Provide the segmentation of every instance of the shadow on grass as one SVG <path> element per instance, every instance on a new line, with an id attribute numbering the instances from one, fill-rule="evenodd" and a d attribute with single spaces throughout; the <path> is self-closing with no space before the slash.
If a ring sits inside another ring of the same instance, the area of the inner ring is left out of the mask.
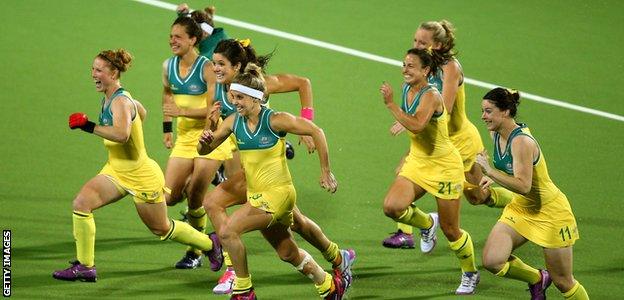
<path id="1" fill-rule="evenodd" d="M 49 243 L 25 247 L 14 247 L 12 255 L 14 259 L 28 261 L 46 259 L 60 259 L 66 257 L 73 257 L 75 252 L 75 243 L 72 241 L 63 241 L 65 242 Z M 134 247 L 138 245 L 157 245 L 160 241 L 156 237 L 152 238 L 120 238 L 96 239 L 96 252 L 122 249 L 128 247 Z M 71 255 L 67 256 L 69 252 Z"/>

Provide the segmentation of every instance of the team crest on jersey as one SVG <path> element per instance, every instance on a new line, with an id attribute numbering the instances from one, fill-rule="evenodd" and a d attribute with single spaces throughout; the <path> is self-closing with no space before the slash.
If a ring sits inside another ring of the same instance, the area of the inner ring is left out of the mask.
<path id="1" fill-rule="evenodd" d="M 193 84 L 192 84 L 190 85 L 189 86 L 189 91 L 192 92 L 199 92 L 201 89 L 201 87 L 197 85 Z"/>
<path id="2" fill-rule="evenodd" d="M 177 91 L 178 89 L 176 85 L 172 84 L 170 84 L 170 89 L 173 91 Z"/>
<path id="3" fill-rule="evenodd" d="M 237 143 L 237 144 L 242 145 L 246 144 L 245 143 L 245 142 L 239 139 L 236 139 Z"/>
<path id="4" fill-rule="evenodd" d="M 270 141 L 268 137 L 266 136 L 261 136 L 259 140 L 259 144 L 260 146 L 264 146 L 270 143 Z"/>
<path id="5" fill-rule="evenodd" d="M 513 170 L 513 166 L 511 162 L 510 162 L 506 164 L 506 168 L 509 170 Z"/>

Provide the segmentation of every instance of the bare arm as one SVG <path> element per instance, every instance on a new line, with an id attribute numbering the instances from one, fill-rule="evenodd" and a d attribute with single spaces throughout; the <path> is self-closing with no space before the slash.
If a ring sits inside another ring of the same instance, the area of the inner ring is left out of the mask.
<path id="1" fill-rule="evenodd" d="M 137 109 L 137 111 L 140 117 L 142 122 L 144 122 L 146 118 L 147 112 L 142 103 L 135 99 L 133 99 L 133 100 L 136 105 Z"/>
<path id="2" fill-rule="evenodd" d="M 320 183 L 322 187 L 332 193 L 336 191 L 337 187 L 337 183 L 331 171 L 327 142 L 323 130 L 310 121 L 300 117 L 296 117 L 288 113 L 282 112 L 278 113 L 274 113 L 271 118 L 270 124 L 274 131 L 287 132 L 299 135 L 306 135 L 311 136 L 314 142 L 317 147 L 321 170 L 321 176 Z"/>
<path id="3" fill-rule="evenodd" d="M 165 113 L 165 107 L 172 104 L 175 105 L 173 98 L 173 94 L 171 89 L 169 85 L 168 74 L 168 60 L 163 61 L 162 85 L 163 84 L 162 104 L 163 118 L 163 122 L 172 122 L 173 118 Z M 168 150 L 173 147 L 173 132 L 165 132 L 163 135 L 163 143 Z"/>
<path id="4" fill-rule="evenodd" d="M 181 108 L 176 105 L 174 101 L 171 101 L 163 105 L 163 110 L 164 114 L 170 117 L 184 117 L 196 119 L 202 119 L 206 118 L 213 100 L 214 99 L 215 83 L 216 81 L 214 73 L 212 70 L 212 62 L 207 61 L 204 65 L 202 70 L 203 74 L 204 81 L 206 82 L 207 88 L 206 107 L 200 108 Z"/>
<path id="5" fill-rule="evenodd" d="M 459 66 L 455 60 L 450 60 L 446 65 L 442 66 L 444 76 L 442 77 L 443 83 L 443 90 L 439 92 L 441 92 L 445 107 L 449 114 L 451 114 L 453 110 L 454 105 L 462 74 Z"/>
<path id="6" fill-rule="evenodd" d="M 229 137 L 232 132 L 233 123 L 235 118 L 236 114 L 232 114 L 223 121 L 214 132 L 209 129 L 204 131 L 200 137 L 199 142 L 197 146 L 197 150 L 200 155 L 205 155 L 210 153 L 225 141 Z"/>
<path id="7" fill-rule="evenodd" d="M 420 99 L 420 103 L 418 106 L 414 115 L 410 115 L 402 111 L 399 107 L 393 100 L 393 92 L 391 86 L 387 83 L 384 82 L 380 90 L 383 96 L 384 102 L 396 120 L 405 128 L 415 134 L 420 133 L 425 127 L 437 109 L 439 109 L 441 105 L 441 99 L 438 93 L 429 91 L 423 94 Z"/>
<path id="8" fill-rule="evenodd" d="M 512 140 L 511 148 L 513 159 L 513 169 L 514 175 L 512 176 L 494 168 L 490 164 L 486 153 L 482 152 L 477 155 L 477 162 L 482 168 L 484 174 L 503 187 L 513 192 L 525 195 L 530 192 L 532 184 L 533 168 L 533 161 L 538 152 L 537 145 L 534 140 L 526 136 L 519 136 Z"/>
<path id="9" fill-rule="evenodd" d="M 117 96 L 112 100 L 111 109 L 113 116 L 113 126 L 104 126 L 96 125 L 94 129 L 93 133 L 105 139 L 119 143 L 126 143 L 130 136 L 131 130 L 132 114 L 134 107 L 130 99 L 124 96 Z"/>
<path id="10" fill-rule="evenodd" d="M 267 85 L 268 94 L 277 93 L 284 93 L 297 91 L 299 94 L 299 98 L 302 110 L 305 109 L 313 109 L 313 99 L 310 79 L 291 74 L 278 74 L 274 75 L 268 75 L 264 77 Z M 313 139 L 309 136 L 300 136 L 299 144 L 304 143 L 310 153 L 314 152 L 316 149 Z"/>

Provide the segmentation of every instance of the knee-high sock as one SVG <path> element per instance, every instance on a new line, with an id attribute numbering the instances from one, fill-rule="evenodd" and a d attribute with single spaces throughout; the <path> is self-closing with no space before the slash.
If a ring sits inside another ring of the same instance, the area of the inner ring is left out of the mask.
<path id="1" fill-rule="evenodd" d="M 541 280 L 541 275 L 539 271 L 523 262 L 522 260 L 512 254 L 509 259 L 505 264 L 503 268 L 497 273 L 494 275 L 501 277 L 505 277 L 514 279 L 526 282 L 530 284 L 535 284 Z"/>
<path id="2" fill-rule="evenodd" d="M 246 292 L 252 289 L 252 285 L 251 276 L 250 274 L 249 277 L 242 278 L 237 276 L 235 279 L 234 283 L 233 294 L 241 294 Z"/>
<path id="3" fill-rule="evenodd" d="M 326 250 L 322 252 L 322 254 L 326 260 L 334 265 L 339 265 L 341 262 L 341 258 L 338 245 L 333 242 L 332 241 Z"/>
<path id="4" fill-rule="evenodd" d="M 198 231 L 205 234 L 205 229 L 207 222 L 207 216 L 204 208 L 205 207 L 201 206 L 196 209 L 189 209 L 187 213 L 189 226 L 190 225 Z M 190 246 L 187 249 L 187 251 L 192 251 L 199 255 L 201 254 L 201 250 Z"/>
<path id="5" fill-rule="evenodd" d="M 449 241 L 449 247 L 454 251 L 457 258 L 459 258 L 462 272 L 476 272 L 477 270 L 475 264 L 474 250 L 473 243 L 471 237 L 467 231 L 461 230 L 462 234 L 459 239 L 453 242 Z"/>
<path id="6" fill-rule="evenodd" d="M 170 239 L 177 242 L 194 247 L 203 251 L 208 251 L 212 249 L 213 244 L 211 239 L 206 235 L 196 230 L 187 223 L 175 220 L 171 220 L 170 225 L 170 230 L 166 235 L 161 237 L 161 240 L 165 240 Z"/>
<path id="7" fill-rule="evenodd" d="M 230 268 L 233 267 L 233 264 L 230 257 L 228 252 L 227 251 L 223 251 L 224 263 L 226 266 L 226 267 Z"/>
<path id="8" fill-rule="evenodd" d="M 395 221 L 414 226 L 421 229 L 426 229 L 430 228 L 433 224 L 431 217 L 427 214 L 423 212 L 419 209 L 417 207 L 409 206 L 403 213 L 400 217 L 396 218 Z"/>
<path id="9" fill-rule="evenodd" d="M 576 282 L 572 289 L 562 294 L 566 300 L 589 300 L 588 294 L 587 293 L 584 287 L 577 281 Z"/>
<path id="10" fill-rule="evenodd" d="M 94 266 L 94 257 L 95 237 L 96 229 L 93 214 L 75 211 L 73 213 L 73 234 L 75 239 L 77 255 L 77 260 L 82 264 L 88 267 Z"/>
<path id="11" fill-rule="evenodd" d="M 410 225 L 405 224 L 398 222 L 397 225 L 397 229 L 402 231 L 403 232 L 407 234 L 413 234 L 413 227 Z"/>
<path id="12" fill-rule="evenodd" d="M 513 197 L 513 192 L 501 187 L 494 187 L 490 188 L 490 200 L 487 204 L 488 206 L 498 208 L 502 208 L 504 207 L 512 201 Z"/>

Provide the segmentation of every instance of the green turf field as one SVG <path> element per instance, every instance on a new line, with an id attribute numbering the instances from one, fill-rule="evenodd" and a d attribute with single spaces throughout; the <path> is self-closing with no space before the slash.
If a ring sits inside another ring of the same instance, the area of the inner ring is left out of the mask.
<path id="1" fill-rule="evenodd" d="M 2 123 L 0 173 L 0 228 L 12 230 L 12 296 L 19 299 L 67 298 L 226 299 L 210 292 L 219 275 L 205 267 L 192 271 L 175 270 L 172 265 L 183 255 L 184 247 L 172 242 L 161 242 L 140 222 L 130 198 L 96 211 L 96 260 L 99 276 L 97 284 L 61 282 L 50 277 L 53 270 L 66 267 L 75 254 L 72 232 L 71 201 L 82 185 L 101 169 L 107 157 L 100 138 L 67 128 L 67 115 L 79 110 L 96 119 L 101 95 L 96 93 L 90 74 L 91 61 L 100 50 L 124 47 L 134 55 L 133 65 L 122 79 L 122 84 L 150 110 L 144 130 L 149 154 L 164 167 L 169 153 L 161 144 L 161 63 L 171 55 L 168 45 L 169 28 L 175 16 L 172 11 L 127 0 L 91 1 L 4 0 L 0 2 L 0 98 Z M 623 116 L 622 37 L 624 2 L 616 1 L 353 1 L 213 1 L 219 15 L 399 60 L 412 43 L 412 34 L 420 22 L 445 18 L 456 24 L 459 57 L 467 77 Z M 438 231 L 441 242 L 432 255 L 424 256 L 417 250 L 392 250 L 381 247 L 381 240 L 396 227 L 382 212 L 381 205 L 400 157 L 409 148 L 406 136 L 391 137 L 387 131 L 393 119 L 382 103 L 378 89 L 384 79 L 392 84 L 397 95 L 401 80 L 400 68 L 224 24 L 231 37 L 249 38 L 261 54 L 277 49 L 268 69 L 270 73 L 288 72 L 309 77 L 313 85 L 317 123 L 324 128 L 330 147 L 332 167 L 339 182 L 339 191 L 331 196 L 318 187 L 318 158 L 305 154 L 301 146 L 290 166 L 297 187 L 299 208 L 323 227 L 327 235 L 341 246 L 355 248 L 359 256 L 354 269 L 356 278 L 348 299 L 457 299 L 452 294 L 460 279 L 459 265 Z M 619 299 L 623 298 L 624 258 L 622 254 L 624 225 L 618 209 L 623 191 L 624 122 L 523 99 L 518 120 L 528 123 L 547 157 L 551 177 L 570 199 L 582 236 L 575 246 L 574 272 L 593 299 Z M 245 236 L 256 291 L 260 299 L 316 299 L 315 290 L 309 280 L 281 261 L 257 232 Z M 472 207 L 464 201 L 461 226 L 471 233 L 479 260 L 483 243 L 501 211 L 482 207 Z M 474 299 L 529 299 L 523 283 L 495 277 L 482 268 L 482 280 Z M 480 100 L 487 89 L 467 85 L 468 115 L 487 138 L 480 116 Z M 274 109 L 298 112 L 299 103 L 295 95 L 271 96 Z M 524 261 L 544 268 L 541 249 L 528 244 L 517 252 Z M 328 268 L 320 253 L 297 237 L 299 243 Z M 431 196 L 419 200 L 419 206 L 428 212 L 435 207 Z M 563 299 L 553 285 L 547 294 L 554 299 Z M 194 9 L 207 5 L 205 1 L 188 1 Z M 177 218 L 182 206 L 170 208 L 170 216 Z M 491 149 L 491 140 L 484 138 L 487 149 Z"/>

